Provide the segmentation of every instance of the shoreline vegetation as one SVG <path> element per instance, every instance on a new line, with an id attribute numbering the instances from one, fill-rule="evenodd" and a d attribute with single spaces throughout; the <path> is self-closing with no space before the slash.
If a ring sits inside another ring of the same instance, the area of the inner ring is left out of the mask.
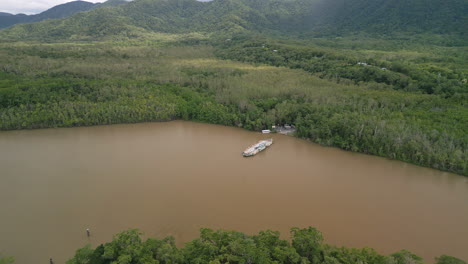
<path id="1" fill-rule="evenodd" d="M 346 150 L 380 156 L 468 176 L 468 132 L 467 84 L 462 65 L 465 55 L 462 48 L 433 46 L 398 48 L 398 42 L 391 46 L 373 43 L 372 48 L 352 49 L 357 40 L 349 39 L 333 41 L 320 39 L 303 43 L 246 35 L 230 38 L 210 38 L 202 34 L 168 34 L 156 33 L 138 41 L 122 40 L 86 42 L 67 42 L 45 43 L 23 42 L 0 43 L 0 130 L 66 127 L 177 120 L 186 120 L 233 126 L 259 131 L 277 124 L 295 124 L 297 137 L 309 139 L 313 142 Z"/>
<path id="2" fill-rule="evenodd" d="M 161 239 L 149 238 L 144 241 L 141 237 L 142 233 L 135 229 L 131 229 L 115 235 L 112 241 L 98 246 L 94 249 L 89 245 L 77 250 L 75 256 L 65 263 L 70 264 L 146 263 L 173 264 L 194 263 L 192 264 L 250 263 L 265 264 L 269 263 L 310 264 L 356 264 L 360 263 L 377 264 L 421 264 L 425 263 L 422 258 L 406 250 L 402 250 L 387 256 L 382 255 L 370 248 L 359 249 L 333 246 L 324 243 L 322 233 L 313 227 L 303 229 L 297 228 L 291 228 L 291 242 L 281 239 L 279 232 L 270 230 L 262 231 L 255 235 L 247 235 L 243 233 L 234 231 L 214 230 L 204 228 L 200 229 L 200 237 L 186 243 L 184 247 L 178 248 L 173 237 L 168 237 Z M 451 256 L 443 255 L 435 259 L 435 264 L 466 264 L 466 262 Z"/>

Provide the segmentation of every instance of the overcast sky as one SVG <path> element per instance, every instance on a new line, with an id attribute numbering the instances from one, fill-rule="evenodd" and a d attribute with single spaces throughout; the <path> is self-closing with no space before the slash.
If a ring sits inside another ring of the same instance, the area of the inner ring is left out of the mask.
<path id="1" fill-rule="evenodd" d="M 5 12 L 15 14 L 19 13 L 30 14 L 37 14 L 57 5 L 73 1 L 74 0 L 0 0 L 0 12 Z M 104 0 L 84 0 L 86 1 L 95 3 L 100 2 L 104 2 Z"/>
<path id="2" fill-rule="evenodd" d="M 40 13 L 57 5 L 65 3 L 75 1 L 73 0 L 0 0 L 0 12 L 4 12 L 14 14 L 22 13 L 30 15 L 31 14 L 36 14 Z M 82 0 L 85 1 L 95 3 L 108 1 L 106 0 Z M 207 2 L 212 0 L 199 0 L 197 1 Z"/>

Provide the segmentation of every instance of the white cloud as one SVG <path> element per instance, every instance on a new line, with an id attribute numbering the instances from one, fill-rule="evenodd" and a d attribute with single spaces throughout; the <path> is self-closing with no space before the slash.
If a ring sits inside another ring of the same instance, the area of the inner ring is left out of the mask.
<path id="1" fill-rule="evenodd" d="M 0 12 L 5 12 L 15 14 L 19 13 L 32 14 L 36 14 L 44 11 L 57 5 L 73 1 L 74 0 L 0 0 Z M 104 0 L 84 0 L 86 1 L 95 3 L 100 2 L 104 2 Z"/>
<path id="2" fill-rule="evenodd" d="M 3 12 L 15 14 L 21 13 L 28 14 L 37 14 L 47 10 L 57 5 L 65 3 L 75 1 L 73 0 L 0 0 L 0 12 Z M 91 2 L 93 3 L 104 2 L 107 0 L 81 0 L 84 1 Z M 213 0 L 196 0 L 198 1 L 207 2 Z M 128 1 L 134 1 L 132 0 L 125 0 Z"/>

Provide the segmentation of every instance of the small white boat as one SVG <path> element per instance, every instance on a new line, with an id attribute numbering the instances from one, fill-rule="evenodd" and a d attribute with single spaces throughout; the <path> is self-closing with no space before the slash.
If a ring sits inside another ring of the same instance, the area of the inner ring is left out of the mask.
<path id="1" fill-rule="evenodd" d="M 253 156 L 262 151 L 273 144 L 273 139 L 268 139 L 266 140 L 262 140 L 255 144 L 247 148 L 242 154 L 244 157 L 248 157 Z"/>
<path id="2" fill-rule="evenodd" d="M 271 133 L 271 131 L 269 130 L 262 130 L 262 133 L 265 134 Z"/>

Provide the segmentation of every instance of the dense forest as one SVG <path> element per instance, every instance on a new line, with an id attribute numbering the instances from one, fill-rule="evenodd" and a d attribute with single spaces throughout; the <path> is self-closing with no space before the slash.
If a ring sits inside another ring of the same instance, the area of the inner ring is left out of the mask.
<path id="1" fill-rule="evenodd" d="M 197 264 L 246 263 L 269 264 L 273 263 L 308 264 L 423 264 L 422 258 L 406 250 L 402 250 L 388 256 L 384 256 L 369 248 L 357 249 L 332 246 L 324 243 L 322 234 L 314 228 L 291 228 L 291 242 L 281 239 L 279 232 L 271 231 L 262 231 L 255 235 L 247 235 L 240 232 L 204 229 L 200 229 L 200 237 L 188 242 L 182 249 L 176 248 L 174 237 L 167 237 L 161 240 L 152 238 L 143 241 L 141 234 L 138 230 L 128 230 L 116 235 L 111 242 L 100 245 L 94 249 L 89 245 L 76 251 L 76 255 L 66 263 L 69 264 L 135 264 L 139 263 L 180 264 Z M 444 255 L 436 258 L 436 264 L 466 264 L 465 261 Z"/>

